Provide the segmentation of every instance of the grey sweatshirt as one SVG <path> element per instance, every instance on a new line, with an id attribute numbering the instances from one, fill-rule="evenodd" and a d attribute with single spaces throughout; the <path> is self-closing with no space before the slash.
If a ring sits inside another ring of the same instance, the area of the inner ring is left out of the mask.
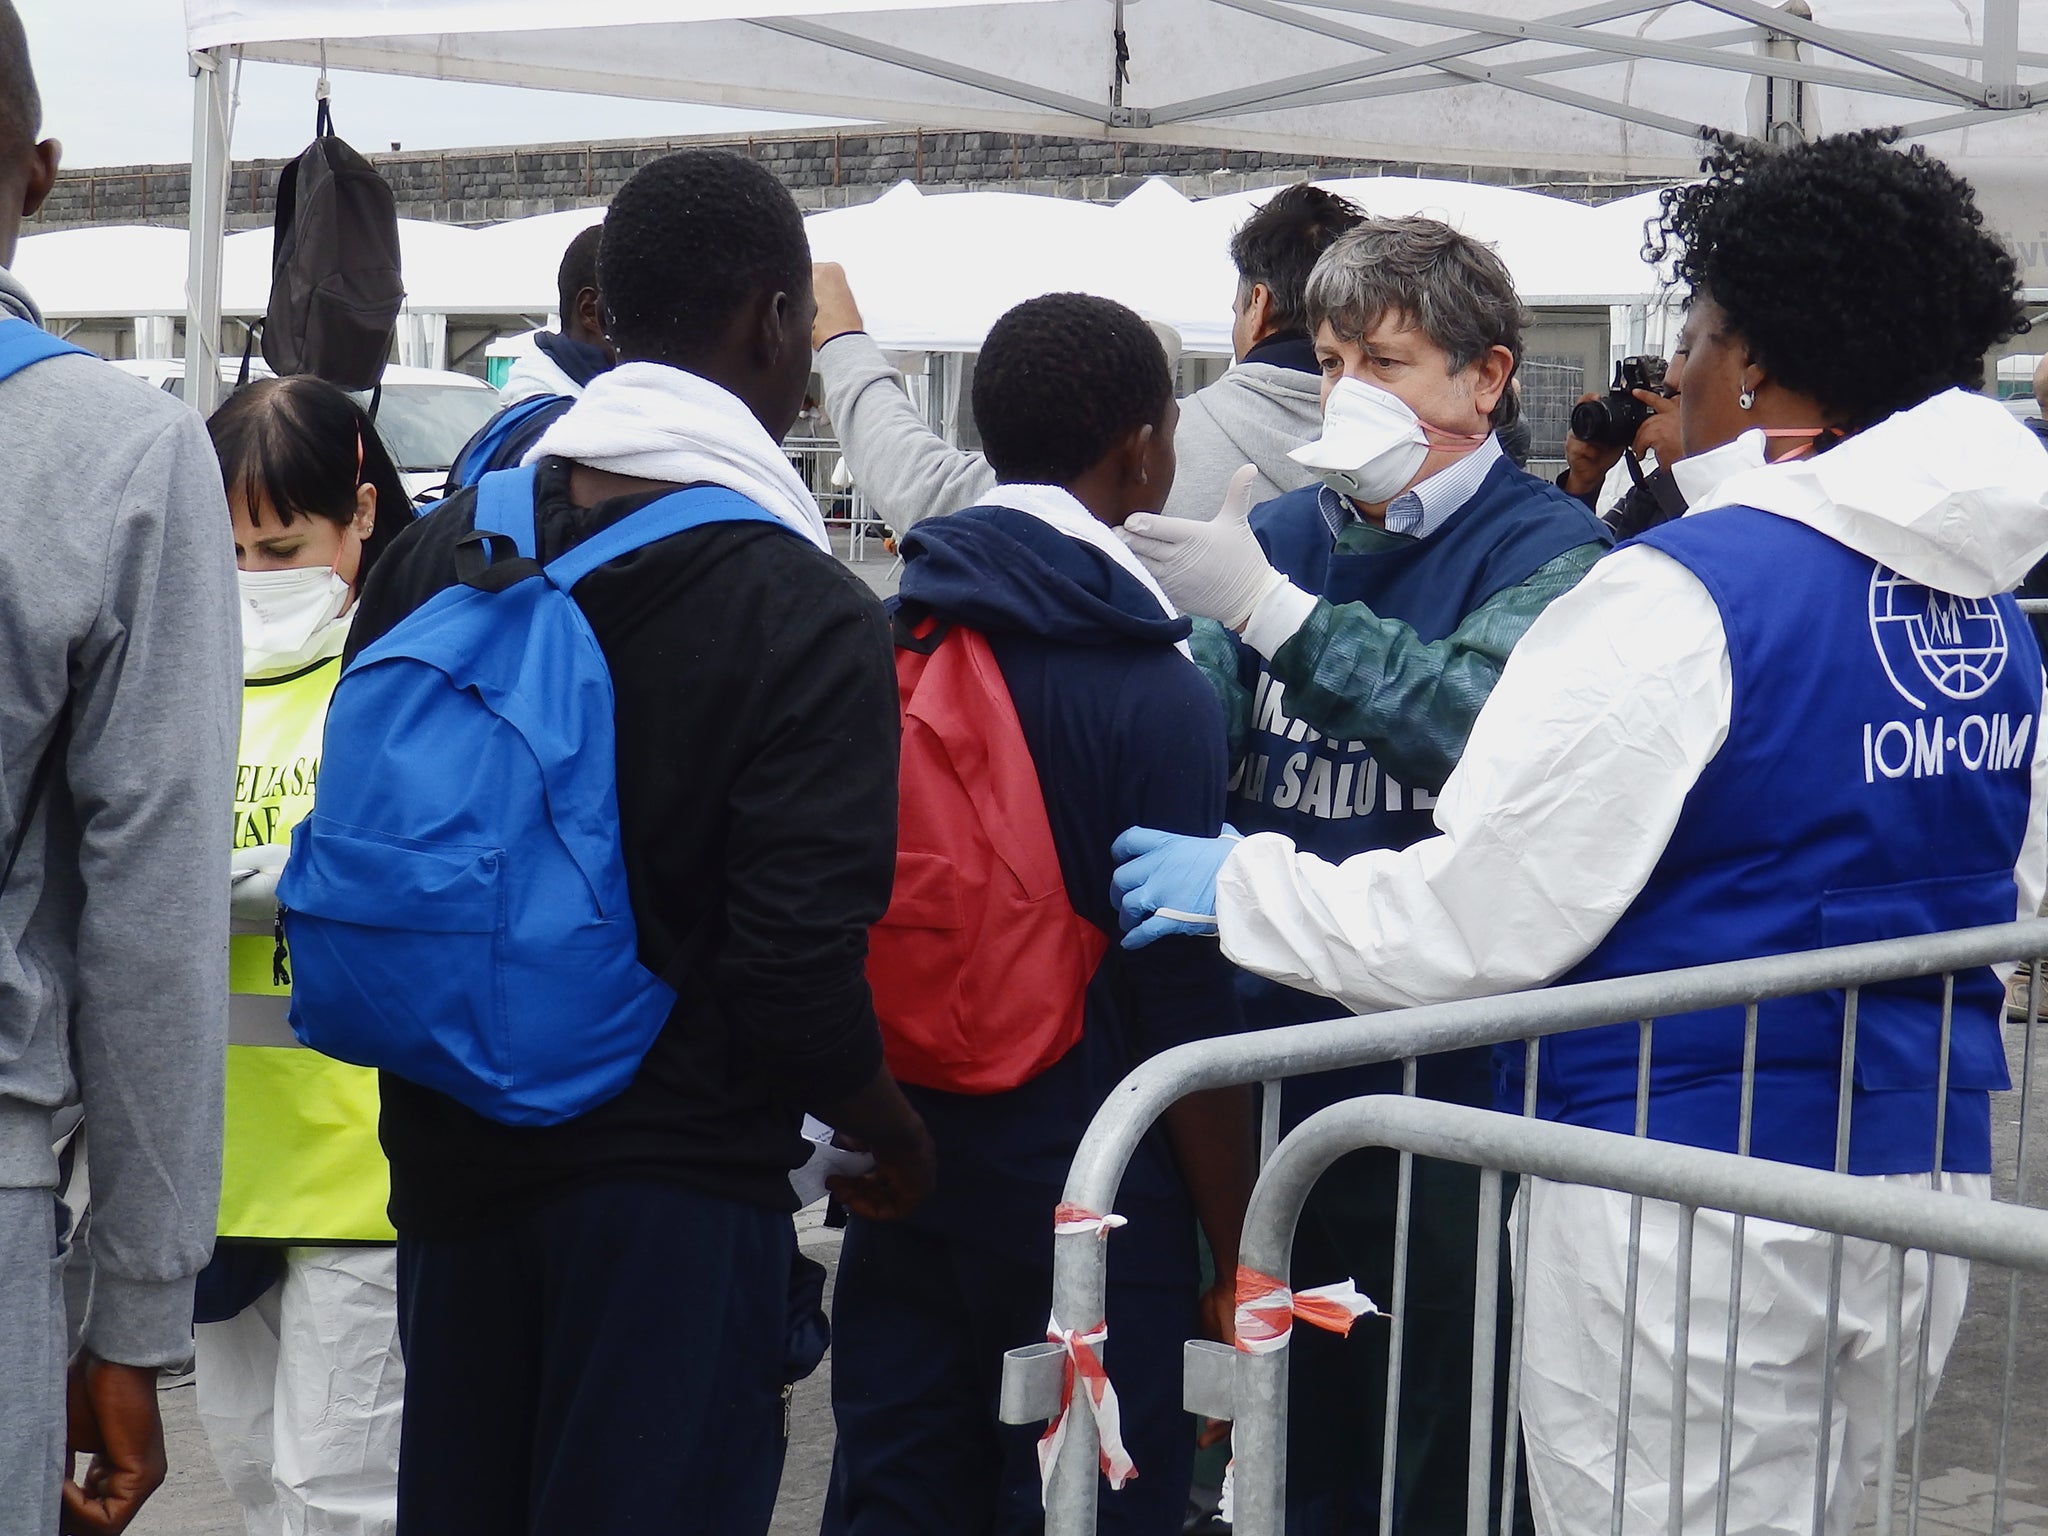
<path id="1" fill-rule="evenodd" d="M 923 519 L 972 505 L 996 484 L 996 474 L 981 455 L 951 446 L 931 430 L 910 403 L 899 376 L 870 337 L 857 331 L 831 339 L 816 354 L 825 407 L 854 479 L 880 517 L 899 533 Z M 1205 520 L 1216 515 L 1232 475 L 1246 462 L 1258 466 L 1261 478 L 1254 488 L 1254 504 L 1310 482 L 1313 476 L 1286 458 L 1287 451 L 1315 438 L 1321 429 L 1317 379 L 1294 369 L 1245 363 L 1183 401 L 1176 441 L 1179 467 L 1164 513 Z"/>
<path id="2" fill-rule="evenodd" d="M 1216 381 L 1184 399 L 1176 439 L 1178 467 L 1172 492 L 1163 510 L 1168 514 L 1208 520 L 1218 511 L 1231 478 L 1243 464 L 1253 464 L 1260 473 L 1252 488 L 1252 506 L 1310 483 L 1316 476 L 1287 457 L 1288 453 L 1321 435 L 1319 381 L 1315 375 L 1267 363 L 1237 364 Z"/>
<path id="3" fill-rule="evenodd" d="M 82 1103 L 90 1137 L 92 1299 L 84 1345 L 104 1359 L 147 1367 L 189 1357 L 192 1281 L 211 1251 L 218 1190 L 226 1016 L 227 861 L 241 674 L 232 541 L 218 466 L 200 418 L 172 397 L 90 358 L 62 355 L 0 380 L 0 760 L 0 861 L 19 836 L 22 850 L 0 901 L 0 1188 L 55 1187 L 51 1115 L 69 1102 Z M 55 740 L 60 753 L 25 829 L 21 823 L 34 768 Z M 36 320 L 28 295 L 0 268 L 0 313 Z"/>

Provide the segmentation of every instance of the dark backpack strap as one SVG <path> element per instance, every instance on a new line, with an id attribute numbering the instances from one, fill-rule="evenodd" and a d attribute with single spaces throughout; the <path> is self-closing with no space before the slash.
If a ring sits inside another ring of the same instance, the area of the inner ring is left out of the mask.
<path id="1" fill-rule="evenodd" d="M 892 638 L 896 648 L 927 656 L 932 655 L 953 627 L 948 621 L 935 618 L 928 607 L 920 603 L 899 602 L 891 615 Z M 919 630 L 928 620 L 931 626 L 920 635 Z"/>
<path id="2" fill-rule="evenodd" d="M 458 539 L 453 555 L 456 578 L 464 585 L 485 592 L 499 592 L 543 571 L 536 557 L 537 541 L 533 502 L 534 469 L 524 468 L 487 474 L 476 488 L 472 531 Z"/>
<path id="3" fill-rule="evenodd" d="M 249 324 L 245 329 L 245 342 L 235 386 L 237 391 L 246 386 L 250 379 L 252 359 L 257 337 L 263 325 L 263 320 L 257 319 Z"/>
<path id="4" fill-rule="evenodd" d="M 478 532 L 502 534 L 511 537 L 521 557 L 538 559 L 534 501 L 536 471 L 533 465 L 486 474 L 477 484 L 473 526 Z"/>

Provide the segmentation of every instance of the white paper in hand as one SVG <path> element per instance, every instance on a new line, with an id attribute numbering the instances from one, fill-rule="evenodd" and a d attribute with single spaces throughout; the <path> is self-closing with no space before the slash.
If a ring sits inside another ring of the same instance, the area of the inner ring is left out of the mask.
<path id="1" fill-rule="evenodd" d="M 814 1145 L 810 1157 L 790 1174 L 790 1184 L 801 1206 L 808 1206 L 826 1197 L 826 1179 L 842 1175 L 857 1176 L 873 1168 L 876 1160 L 869 1153 L 844 1150 L 830 1144 L 834 1130 L 814 1117 L 806 1115 L 801 1134 Z"/>

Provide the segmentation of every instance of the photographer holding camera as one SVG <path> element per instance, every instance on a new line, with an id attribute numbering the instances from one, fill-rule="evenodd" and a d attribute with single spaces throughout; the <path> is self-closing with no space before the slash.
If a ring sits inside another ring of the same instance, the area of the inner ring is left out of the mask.
<path id="1" fill-rule="evenodd" d="M 1603 517 L 1619 538 L 1629 538 L 1683 514 L 1686 505 L 1669 468 L 1681 454 L 1678 426 L 1680 380 L 1689 346 L 1689 320 L 1668 363 L 1656 358 L 1628 358 L 1619 366 L 1614 387 L 1607 395 L 1586 392 L 1575 406 L 1565 444 L 1566 470 L 1557 478 L 1557 485 L 1598 512 L 1597 501 L 1610 470 L 1628 454 L 1634 484 Z M 1639 461 L 1654 455 L 1656 470 L 1644 474 Z"/>

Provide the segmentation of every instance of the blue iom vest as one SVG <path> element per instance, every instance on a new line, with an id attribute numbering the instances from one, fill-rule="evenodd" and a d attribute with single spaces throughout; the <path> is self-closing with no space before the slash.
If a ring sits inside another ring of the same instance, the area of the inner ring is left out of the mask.
<path id="1" fill-rule="evenodd" d="M 1377 616 L 1407 623 L 1425 643 L 1448 638 L 1473 611 L 1571 549 L 1612 539 L 1604 526 L 1577 500 L 1501 458 L 1468 501 L 1428 537 L 1356 553 L 1338 553 L 1312 485 L 1254 508 L 1250 524 L 1272 564 L 1301 588 L 1337 604 L 1363 603 Z M 1404 785 L 1388 776 L 1364 742 L 1331 741 L 1287 712 L 1284 689 L 1254 650 L 1240 646 L 1242 674 L 1253 692 L 1254 714 L 1246 755 L 1232 782 L 1227 816 L 1242 832 L 1281 832 L 1299 848 L 1334 861 L 1373 849 L 1405 847 L 1434 833 L 1435 785 Z M 1264 1028 L 1328 1018 L 1342 1011 L 1337 1003 L 1239 971 L 1238 986 L 1247 1028 Z M 1291 1123 L 1331 1101 L 1400 1085 L 1398 1068 L 1371 1068 L 1293 1081 L 1286 1092 L 1286 1118 Z M 1433 1097 L 1481 1105 L 1492 1102 L 1487 1052 L 1477 1051 L 1432 1058 L 1421 1065 L 1420 1089 Z"/>
<path id="2" fill-rule="evenodd" d="M 1727 635 L 1734 698 L 1728 740 L 1689 792 L 1671 839 L 1648 884 L 1604 941 L 1565 983 L 2011 921 L 2018 902 L 2013 872 L 2027 824 L 2042 685 L 2041 654 L 2011 598 L 1963 599 L 1912 583 L 1801 523 L 1737 506 L 1688 516 L 1641 538 L 1691 569 L 1715 600 Z M 1862 989 L 1857 1014 L 1848 1170 L 1861 1175 L 1932 1170 L 1941 987 L 1935 978 Z M 1761 1004 L 1751 1152 L 1821 1169 L 1834 1167 L 1844 998 L 1836 992 Z M 1658 1139 L 1736 1150 L 1744 1010 L 1729 1008 L 1663 1018 L 1653 1030 L 1649 1135 Z M 1944 1160 L 1948 1172 L 1989 1171 L 1988 1091 L 2010 1086 L 1999 1032 L 2004 994 L 1989 968 L 1956 975 Z M 1538 1113 L 1549 1119 L 1624 1132 L 1633 1130 L 1638 1029 L 1633 1024 L 1578 1031 L 1543 1042 L 1538 1063 Z M 1523 1051 L 1500 1051 L 1502 1108 L 1521 1108 Z"/>

